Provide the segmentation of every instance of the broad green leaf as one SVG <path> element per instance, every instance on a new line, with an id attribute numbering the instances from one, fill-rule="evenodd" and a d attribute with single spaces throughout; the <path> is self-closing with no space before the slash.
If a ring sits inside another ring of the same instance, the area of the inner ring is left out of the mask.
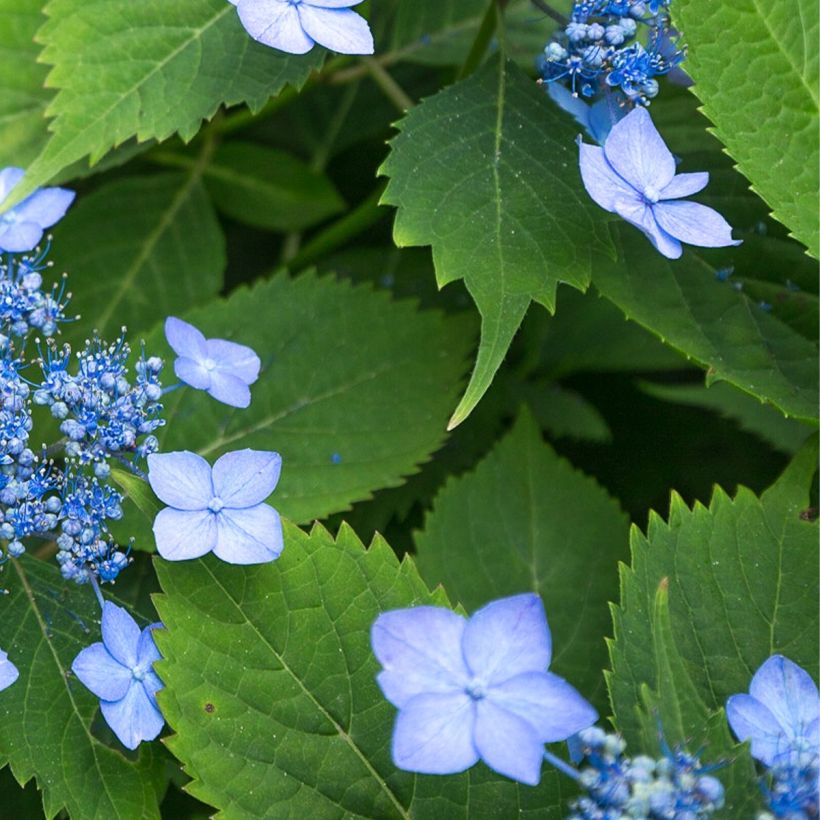
<path id="1" fill-rule="evenodd" d="M 736 420 L 741 428 L 755 434 L 782 452 L 792 454 L 798 451 L 812 432 L 812 428 L 795 420 L 786 418 L 777 410 L 738 390 L 728 383 L 715 383 L 710 386 L 699 384 L 661 384 L 645 382 L 640 387 L 653 397 L 666 401 L 694 406 L 714 411 L 725 417 Z"/>
<path id="2" fill-rule="evenodd" d="M 375 680 L 379 668 L 370 648 L 369 629 L 380 611 L 420 604 L 447 605 L 444 592 L 429 593 L 409 558 L 400 563 L 388 545 L 378 537 L 367 551 L 349 527 L 343 527 L 336 540 L 318 524 L 309 535 L 286 523 L 284 554 L 274 563 L 249 567 L 230 566 L 211 558 L 181 563 L 155 562 L 164 594 L 155 599 L 165 630 L 156 637 L 164 659 L 156 667 L 167 687 L 160 697 L 161 707 L 176 735 L 167 742 L 193 780 L 186 790 L 217 808 L 219 818 L 298 816 L 317 818 L 439 818 L 475 820 L 497 816 L 499 806 L 515 806 L 523 818 L 559 818 L 562 796 L 557 774 L 545 767 L 541 788 L 522 787 L 487 770 L 482 764 L 466 773 L 448 777 L 416 776 L 393 768 L 389 748 L 395 709 L 383 699 Z"/>
<path id="3" fill-rule="evenodd" d="M 4 597 L 0 630 L 0 644 L 21 672 L 19 680 L 0 694 L 0 766 L 9 763 L 16 779 L 22 784 L 34 777 L 41 792 L 45 816 L 52 819 L 63 807 L 74 818 L 115 818 L 119 820 L 159 818 L 158 798 L 165 786 L 161 760 L 150 744 L 143 744 L 133 757 L 118 744 L 107 745 L 91 730 L 100 701 L 69 672 L 72 661 L 81 649 L 99 640 L 99 607 L 91 589 L 63 581 L 56 566 L 27 557 L 6 563 L 4 585 L 9 594 Z"/>
<path id="4" fill-rule="evenodd" d="M 0 168 L 12 165 L 24 168 L 37 153 L 47 139 L 45 111 L 52 94 L 44 85 L 48 68 L 37 63 L 39 48 L 34 41 L 35 34 L 45 19 L 42 14 L 42 0 L 0 0 Z"/>
<path id="5" fill-rule="evenodd" d="M 539 426 L 553 438 L 569 438 L 588 441 L 605 442 L 611 438 L 611 433 L 605 420 L 598 410 L 580 394 L 573 390 L 561 386 L 546 379 L 539 379 L 534 381 L 521 383 L 515 392 L 525 400 Z"/>
<path id="6" fill-rule="evenodd" d="M 707 383 L 723 380 L 777 407 L 786 415 L 816 421 L 818 413 L 818 379 L 817 346 L 756 305 L 726 282 L 719 281 L 714 270 L 695 249 L 688 248 L 680 260 L 670 261 L 661 256 L 635 228 L 625 225 L 613 228 L 621 247 L 621 262 L 596 269 L 594 277 L 596 289 L 621 308 L 625 314 L 707 369 Z"/>
<path id="7" fill-rule="evenodd" d="M 63 325 L 62 333 L 70 340 L 80 342 L 95 328 L 104 337 L 115 337 L 125 324 L 136 347 L 136 333 L 152 327 L 159 318 L 208 300 L 221 289 L 226 260 L 224 238 L 198 173 L 185 174 L 172 173 L 113 181 L 78 201 L 55 230 L 52 256 L 59 269 L 68 271 L 70 288 L 75 295 L 70 306 L 81 314 L 82 321 Z"/>
<path id="8" fill-rule="evenodd" d="M 49 19 L 37 36 L 44 45 L 42 60 L 54 67 L 48 76 L 48 85 L 59 90 L 46 112 L 55 119 L 49 126 L 54 133 L 6 204 L 10 206 L 56 175 L 64 167 L 88 155 L 93 163 L 114 147 L 132 137 L 162 140 L 177 132 L 186 141 L 196 135 L 202 121 L 213 117 L 220 105 L 245 103 L 255 111 L 287 84 L 300 85 L 323 60 L 324 51 L 317 49 L 302 57 L 283 54 L 253 41 L 242 27 L 234 6 L 223 0 L 140 0 L 50 0 L 45 9 Z"/>
<path id="9" fill-rule="evenodd" d="M 530 590 L 542 595 L 552 632 L 554 653 L 551 669 L 576 686 L 586 696 L 592 698 L 603 689 L 602 669 L 607 659 L 603 637 L 609 624 L 608 602 L 617 595 L 617 561 L 626 555 L 629 522 L 619 507 L 593 480 L 576 471 L 547 445 L 529 413 L 523 412 L 509 433 L 472 472 L 448 482 L 437 496 L 422 532 L 416 534 L 417 564 L 428 585 L 443 584 L 449 595 L 471 610 L 492 599 Z"/>
<path id="10" fill-rule="evenodd" d="M 613 609 L 615 639 L 610 644 L 611 666 L 608 682 L 617 727 L 630 743 L 638 744 L 656 738 L 659 717 L 669 744 L 685 742 L 693 751 L 703 744 L 709 760 L 732 760 L 729 806 L 743 806 L 744 794 L 759 800 L 747 751 L 734 748 L 722 711 L 727 696 L 748 690 L 749 681 L 760 664 L 772 654 L 782 653 L 818 677 L 818 600 L 817 523 L 800 514 L 809 506 L 809 490 L 817 465 L 817 438 L 804 447 L 777 483 L 759 498 L 743 487 L 733 500 L 717 487 L 708 508 L 698 503 L 690 510 L 678 495 L 673 495 L 668 523 L 652 514 L 646 536 L 633 528 L 631 567 L 622 567 L 620 604 Z"/>
<path id="11" fill-rule="evenodd" d="M 290 154 L 251 143 L 233 141 L 218 148 L 205 170 L 206 185 L 217 207 L 232 218 L 260 228 L 283 231 L 305 229 L 344 209 L 345 203 L 329 179 Z"/>
<path id="12" fill-rule="evenodd" d="M 752 186 L 770 206 L 774 217 L 783 222 L 817 259 L 819 253 L 817 218 L 820 202 L 817 161 L 819 124 L 818 113 L 818 38 L 820 13 L 817 0 L 794 0 L 790 3 L 762 3 L 757 0 L 736 0 L 730 3 L 716 3 L 711 0 L 680 0 L 672 8 L 676 27 L 684 32 L 689 51 L 685 68 L 695 81 L 693 91 L 703 104 L 704 113 L 715 124 L 715 132 Z"/>
<path id="13" fill-rule="evenodd" d="M 209 337 L 229 338 L 255 348 L 262 359 L 263 371 L 253 388 L 250 408 L 236 411 L 189 387 L 166 396 L 166 425 L 159 433 L 162 451 L 190 449 L 212 460 L 225 452 L 247 447 L 280 452 L 283 459 L 282 477 L 271 501 L 281 513 L 301 523 L 345 509 L 354 501 L 369 498 L 374 490 L 397 485 L 442 444 L 446 420 L 457 390 L 469 341 L 463 321 L 433 312 L 419 312 L 411 302 L 392 302 L 387 294 L 310 274 L 294 279 L 281 275 L 184 315 Z M 146 350 L 168 354 L 169 367 L 173 357 L 158 328 L 146 343 Z"/>
<path id="14" fill-rule="evenodd" d="M 125 495 L 129 498 L 148 521 L 152 522 L 163 506 L 156 497 L 147 481 L 142 479 L 125 469 L 114 466 L 111 470 L 111 476 L 114 483 L 118 485 Z"/>
<path id="15" fill-rule="evenodd" d="M 508 61 L 493 59 L 469 79 L 443 90 L 409 112 L 399 124 L 400 134 L 391 141 L 391 153 L 379 171 L 391 178 L 382 201 L 398 207 L 393 235 L 397 245 L 432 245 L 438 286 L 463 278 L 482 316 L 482 333 L 477 362 L 467 389 L 449 424 L 453 428 L 469 414 L 489 386 L 528 307 L 533 300 L 554 311 L 556 288 L 560 280 L 584 291 L 589 283 L 593 261 L 602 262 L 612 249 L 602 213 L 582 190 L 574 141 L 577 130 L 522 71 Z"/>

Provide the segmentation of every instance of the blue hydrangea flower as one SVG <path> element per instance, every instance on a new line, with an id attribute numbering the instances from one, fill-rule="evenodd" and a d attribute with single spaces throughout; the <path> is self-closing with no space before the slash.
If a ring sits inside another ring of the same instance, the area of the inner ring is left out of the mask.
<path id="1" fill-rule="evenodd" d="M 164 719 L 156 704 L 155 693 L 164 686 L 153 670 L 153 662 L 162 658 L 152 637 L 152 629 L 163 626 L 158 623 L 150 625 L 141 631 L 135 621 L 125 609 L 107 601 L 103 605 L 102 626 L 102 640 L 82 650 L 73 661 L 72 670 L 81 682 L 100 699 L 101 712 L 106 722 L 122 743 L 129 749 L 135 749 L 141 741 L 156 739 L 164 724 Z"/>
<path id="2" fill-rule="evenodd" d="M 16 681 L 19 676 L 19 672 L 16 666 L 9 660 L 7 655 L 4 651 L 0 650 L 0 691 L 9 687 Z"/>
<path id="3" fill-rule="evenodd" d="M 211 551 L 221 560 L 235 564 L 265 563 L 277 559 L 283 548 L 283 534 L 279 513 L 264 502 L 278 484 L 282 460 L 278 453 L 246 449 L 223 454 L 212 467 L 201 457 L 188 451 L 149 455 L 148 459 L 150 484 L 157 496 L 169 506 L 158 513 L 153 526 L 158 552 L 167 560 L 185 560 L 199 557 Z"/>
<path id="4" fill-rule="evenodd" d="M 766 765 L 771 766 L 780 758 L 787 757 L 793 752 L 808 748 L 820 752 L 820 699 L 817 686 L 808 673 L 796 664 L 781 655 L 774 655 L 763 663 L 752 678 L 748 694 L 733 695 L 727 700 L 726 709 L 727 718 L 734 733 L 740 741 L 751 740 L 751 755 Z"/>
<path id="5" fill-rule="evenodd" d="M 429 774 L 448 774 L 464 771 L 481 759 L 496 772 L 530 785 L 539 783 L 545 743 L 563 740 L 595 722 L 598 713 L 571 685 L 547 670 L 551 657 L 551 638 L 541 598 L 531 593 L 500 599 L 475 612 L 469 619 L 443 608 L 424 606 L 381 613 L 371 629 L 372 648 L 383 669 L 376 678 L 386 698 L 399 709 L 392 738 L 392 758 L 400 769 Z"/>
<path id="6" fill-rule="evenodd" d="M 174 363 L 174 370 L 180 380 L 194 388 L 204 390 L 216 400 L 234 407 L 247 408 L 251 399 L 249 386 L 257 380 L 261 364 L 260 359 L 250 347 L 218 338 L 208 339 L 194 326 L 175 317 L 167 317 L 165 324 L 165 334 L 169 344 L 178 357 Z"/>
<path id="7" fill-rule="evenodd" d="M 35 248 L 42 238 L 45 229 L 51 227 L 62 218 L 75 197 L 75 192 L 63 188 L 51 187 L 37 190 L 21 202 L 4 213 L 0 214 L 0 250 L 14 253 L 30 251 Z M 0 204 L 5 201 L 11 191 L 24 175 L 24 168 L 8 167 L 0 171 Z"/>
<path id="8" fill-rule="evenodd" d="M 271 47 L 294 54 L 303 54 L 311 50 L 316 42 L 330 50 L 344 54 L 373 54 L 374 42 L 367 21 L 350 9 L 364 0 L 229 0 L 237 9 L 242 25 L 253 39 Z"/>
<path id="9" fill-rule="evenodd" d="M 731 237 L 731 227 L 719 213 L 709 207 L 680 198 L 702 191 L 709 181 L 709 172 L 675 174 L 676 163 L 645 108 L 636 108 L 612 127 L 603 148 L 580 143 L 580 171 L 587 191 L 595 202 L 606 210 L 617 214 L 642 231 L 661 254 L 673 260 L 682 255 L 681 242 L 704 247 L 721 247 L 741 244 Z"/>

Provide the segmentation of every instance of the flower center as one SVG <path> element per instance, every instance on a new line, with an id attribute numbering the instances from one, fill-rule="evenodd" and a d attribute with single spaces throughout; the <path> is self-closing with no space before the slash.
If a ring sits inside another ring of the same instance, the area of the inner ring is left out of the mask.
<path id="1" fill-rule="evenodd" d="M 224 508 L 224 503 L 220 497 L 215 496 L 208 502 L 208 509 L 213 513 L 218 513 Z"/>
<path id="2" fill-rule="evenodd" d="M 474 700 L 482 700 L 486 695 L 486 685 L 482 678 L 474 677 L 469 681 L 465 687 L 465 691 L 468 696 Z"/>
<path id="3" fill-rule="evenodd" d="M 146 672 L 142 667 L 138 665 L 131 669 L 133 679 L 140 682 L 144 680 Z"/>
<path id="4" fill-rule="evenodd" d="M 654 204 L 658 202 L 660 196 L 660 192 L 655 188 L 651 186 L 645 188 L 643 196 L 646 201 L 651 204 Z"/>
<path id="5" fill-rule="evenodd" d="M 206 370 L 211 371 L 216 368 L 216 363 L 212 358 L 207 358 L 203 360 L 202 365 Z"/>

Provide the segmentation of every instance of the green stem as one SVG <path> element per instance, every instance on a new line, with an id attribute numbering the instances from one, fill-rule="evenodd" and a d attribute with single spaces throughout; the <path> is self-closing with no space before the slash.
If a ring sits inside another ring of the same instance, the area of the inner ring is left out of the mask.
<path id="1" fill-rule="evenodd" d="M 468 55 L 457 76 L 457 80 L 462 80 L 471 75 L 479 66 L 490 43 L 498 25 L 498 15 L 499 11 L 496 0 L 491 0 L 482 21 L 475 39 Z"/>
<path id="2" fill-rule="evenodd" d="M 413 101 L 383 66 L 383 65 L 371 57 L 363 57 L 362 62 L 368 73 L 390 101 L 394 104 L 402 114 L 414 106 Z"/>

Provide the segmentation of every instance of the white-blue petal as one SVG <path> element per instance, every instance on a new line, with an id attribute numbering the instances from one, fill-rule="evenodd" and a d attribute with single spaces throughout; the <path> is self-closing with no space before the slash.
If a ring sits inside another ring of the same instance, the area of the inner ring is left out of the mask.
<path id="1" fill-rule="evenodd" d="M 463 693 L 432 693 L 419 695 L 409 701 L 398 713 L 394 727 L 391 750 L 393 761 L 399 769 L 426 774 L 450 774 L 462 772 L 478 762 L 479 756 L 473 742 L 473 730 L 475 722 L 474 705 L 470 698 Z"/>
<path id="2" fill-rule="evenodd" d="M 217 534 L 216 543 L 213 549 L 214 555 L 228 563 L 245 565 L 250 564 L 266 563 L 275 560 L 281 554 L 284 544 L 280 515 L 271 507 L 265 503 L 242 509 L 224 509 L 217 517 Z"/>
<path id="3" fill-rule="evenodd" d="M 19 678 L 19 671 L 15 665 L 9 660 L 6 653 L 0 650 L 0 691 L 12 685 Z"/>
<path id="4" fill-rule="evenodd" d="M 162 623 L 155 623 L 150 625 L 142 630 L 138 644 L 137 653 L 137 658 L 139 666 L 144 669 L 151 668 L 153 662 L 161 659 L 161 655 L 157 647 L 153 637 L 153 630 L 159 628 L 163 628 Z"/>
<path id="5" fill-rule="evenodd" d="M 44 230 L 34 222 L 17 222 L 5 225 L 0 214 L 0 250 L 17 253 L 33 250 L 41 240 Z"/>
<path id="6" fill-rule="evenodd" d="M 709 181 L 709 172 L 697 172 L 689 173 L 677 174 L 672 180 L 660 193 L 659 199 L 663 200 L 679 198 L 689 196 L 698 192 L 705 188 Z"/>
<path id="7" fill-rule="evenodd" d="M 153 529 L 157 550 L 162 557 L 168 560 L 186 560 L 200 557 L 213 549 L 217 540 L 216 516 L 207 510 L 193 511 L 178 510 L 170 507 L 160 511 L 154 520 Z"/>
<path id="8" fill-rule="evenodd" d="M 98 642 L 82 650 L 75 658 L 72 664 L 72 670 L 79 680 L 96 696 L 104 700 L 118 700 L 124 697 L 133 679 L 130 669 L 115 660 L 102 643 Z"/>
<path id="9" fill-rule="evenodd" d="M 214 495 L 211 477 L 211 468 L 207 461 L 200 456 L 189 451 L 166 453 L 156 453 L 148 455 L 148 479 L 151 487 L 159 499 L 170 506 L 182 510 L 205 510 Z"/>
<path id="10" fill-rule="evenodd" d="M 615 211 L 628 222 L 642 231 L 661 254 L 670 259 L 678 259 L 682 253 L 682 248 L 679 241 L 664 231 L 658 224 L 654 216 L 652 208 L 640 200 L 628 199 L 615 201 Z"/>
<path id="11" fill-rule="evenodd" d="M 75 192 L 70 190 L 56 187 L 52 187 L 37 190 L 13 209 L 16 219 L 25 222 L 34 222 L 42 228 L 51 227 L 63 217 L 76 196 Z"/>
<path id="12" fill-rule="evenodd" d="M 304 2 L 312 6 L 323 8 L 345 8 L 357 5 L 365 0 L 304 0 Z"/>
<path id="13" fill-rule="evenodd" d="M 250 391 L 246 382 L 237 377 L 214 369 L 211 373 L 211 381 L 207 391 L 213 398 L 227 405 L 244 409 L 250 405 L 251 397 Z"/>
<path id="14" fill-rule="evenodd" d="M 167 341 L 177 355 L 196 360 L 206 359 L 206 340 L 203 334 L 194 326 L 176 317 L 170 316 L 165 320 L 164 330 Z"/>
<path id="15" fill-rule="evenodd" d="M 482 760 L 494 771 L 518 781 L 533 786 L 539 784 L 542 767 L 544 747 L 534 727 L 516 715 L 498 706 L 491 700 L 485 698 L 477 702 L 474 742 Z"/>
<path id="16" fill-rule="evenodd" d="M 296 6 L 281 0 L 238 0 L 237 9 L 243 26 L 252 38 L 266 45 L 289 53 L 302 54 L 310 51 L 314 44 L 313 40 L 303 32 Z"/>
<path id="17" fill-rule="evenodd" d="M 213 464 L 212 477 L 214 492 L 221 500 L 226 508 L 242 508 L 254 506 L 264 501 L 274 491 L 280 476 L 282 460 L 280 455 L 275 452 L 245 449 L 224 454 Z"/>
<path id="18" fill-rule="evenodd" d="M 581 143 L 579 143 L 579 161 L 582 180 L 587 191 L 593 200 L 604 209 L 611 212 L 615 212 L 615 202 L 621 200 L 631 200 L 640 201 L 640 194 L 618 175 L 607 161 L 602 148 Z"/>
<path id="19" fill-rule="evenodd" d="M 297 6 L 302 27 L 311 38 L 326 48 L 341 54 L 369 55 L 374 53 L 374 42 L 367 21 L 355 12 L 345 8 L 322 8 L 303 2 Z"/>
<path id="20" fill-rule="evenodd" d="M 124 746 L 133 750 L 144 740 L 152 740 L 158 736 L 164 724 L 164 719 L 158 709 L 151 701 L 143 686 L 138 681 L 133 681 L 126 694 L 122 699 L 115 701 L 101 701 L 101 712 L 106 722 Z"/>
<path id="21" fill-rule="evenodd" d="M 770 710 L 756 698 L 745 694 L 730 696 L 726 705 L 726 713 L 728 722 L 738 740 L 742 741 L 751 740 L 751 755 L 769 766 L 779 754 L 788 749 L 788 741 L 782 728 Z"/>
<path id="22" fill-rule="evenodd" d="M 250 347 L 222 339 L 207 339 L 206 348 L 207 357 L 214 362 L 216 368 L 221 371 L 237 377 L 249 385 L 257 380 L 261 365 L 260 359 Z"/>
<path id="23" fill-rule="evenodd" d="M 654 216 L 661 228 L 676 239 L 689 244 L 704 247 L 721 247 L 739 245 L 742 240 L 734 240 L 731 235 L 732 228 L 720 214 L 712 208 L 691 201 L 661 201 L 654 206 Z"/>
<path id="24" fill-rule="evenodd" d="M 11 166 L 0 170 L 0 204 L 6 199 L 11 191 L 22 178 L 26 171 L 22 168 Z"/>
<path id="25" fill-rule="evenodd" d="M 188 385 L 196 389 L 207 390 L 211 385 L 211 371 L 207 370 L 201 363 L 201 360 L 184 357 L 177 357 L 174 361 L 174 372 L 178 379 Z"/>
<path id="26" fill-rule="evenodd" d="M 115 660 L 129 668 L 135 666 L 137 662 L 137 649 L 140 637 L 140 629 L 129 613 L 123 608 L 107 600 L 103 608 L 102 623 L 101 627 L 104 646 Z"/>

